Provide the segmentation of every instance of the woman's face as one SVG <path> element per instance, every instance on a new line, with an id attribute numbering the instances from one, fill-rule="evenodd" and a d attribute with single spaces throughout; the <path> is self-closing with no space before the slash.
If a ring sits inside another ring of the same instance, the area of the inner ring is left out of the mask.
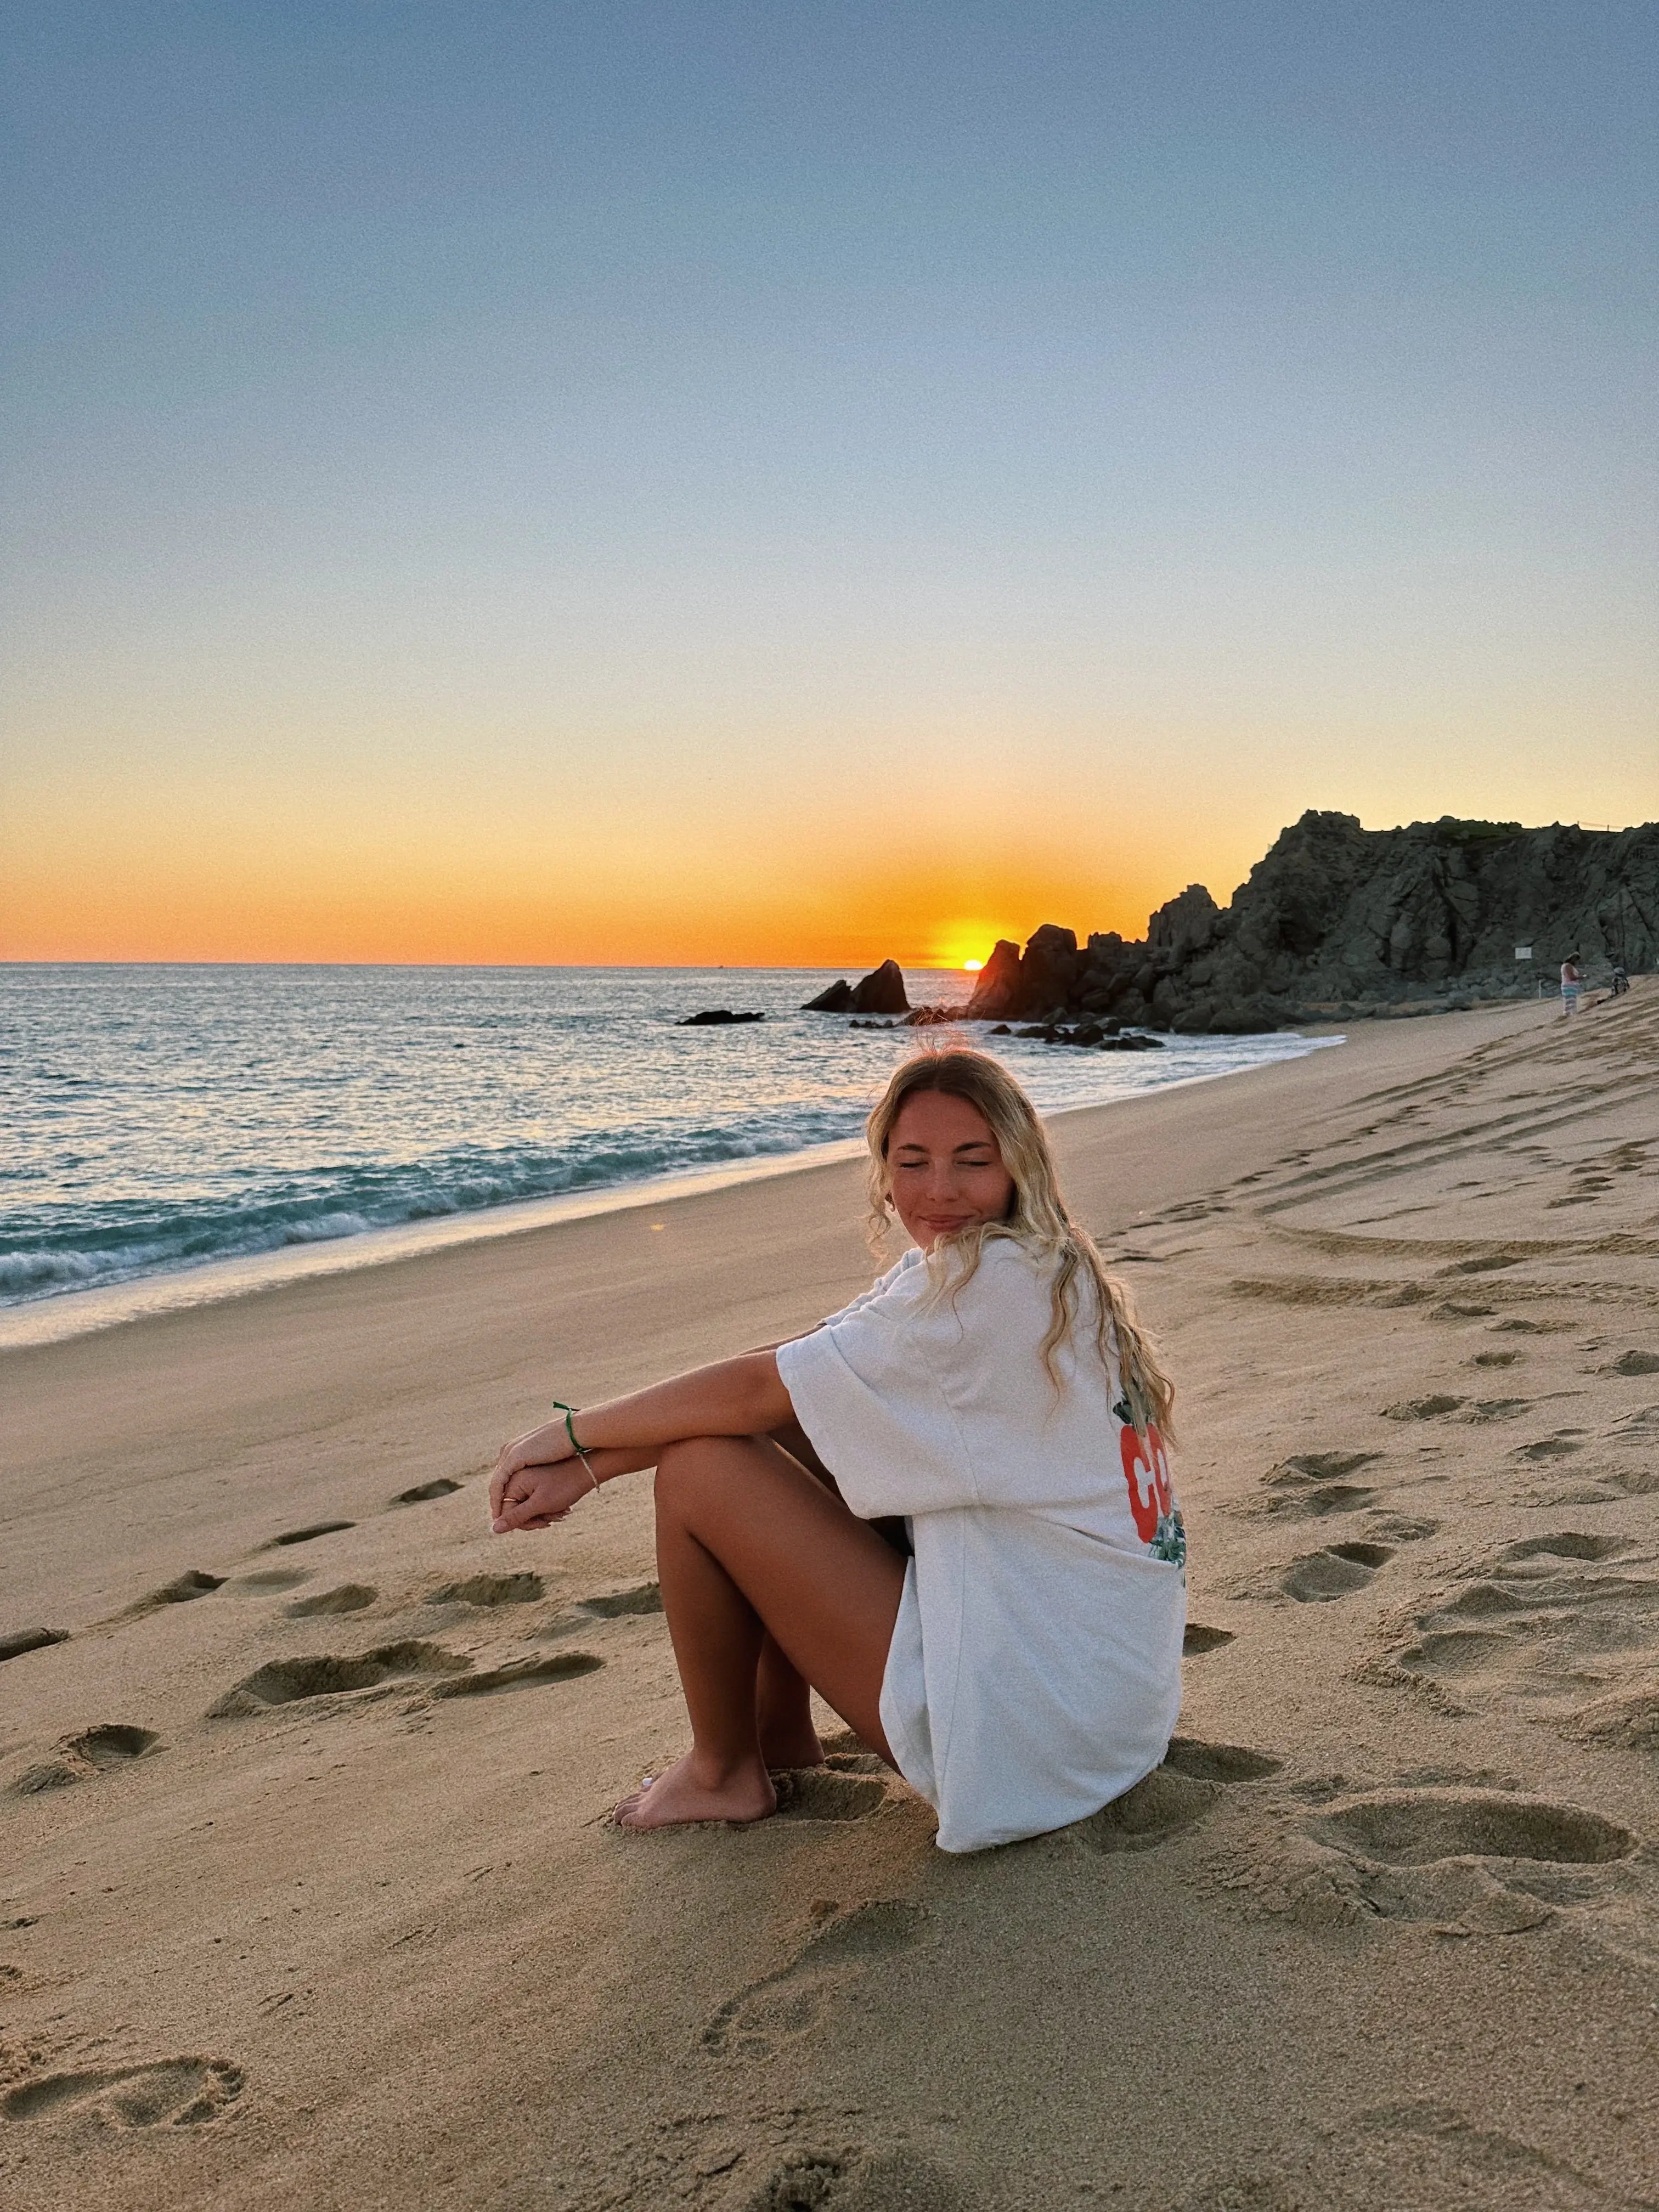
<path id="1" fill-rule="evenodd" d="M 914 1093 L 901 1109 L 890 1136 L 886 1157 L 892 1200 L 901 1223 L 915 1243 L 926 1250 L 941 1236 L 949 1236 L 976 1224 L 1003 1219 L 1010 1211 L 1015 1187 L 1003 1163 L 995 1136 L 980 1111 L 967 1101 L 941 1091 Z"/>

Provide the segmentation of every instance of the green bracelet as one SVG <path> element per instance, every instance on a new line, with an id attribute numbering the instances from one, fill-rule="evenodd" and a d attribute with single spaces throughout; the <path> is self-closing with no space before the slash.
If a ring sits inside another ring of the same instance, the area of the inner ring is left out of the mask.
<path id="1" fill-rule="evenodd" d="M 566 1430 L 574 1455 L 581 1463 L 592 1486 L 593 1492 L 597 1494 L 600 1487 L 599 1479 L 592 1468 L 586 1451 L 581 1445 L 574 1431 L 574 1413 L 576 1409 L 561 1401 L 554 1401 L 555 1407 L 564 1413 Z"/>
<path id="2" fill-rule="evenodd" d="M 556 1409 L 562 1411 L 565 1417 L 565 1425 L 573 1451 L 585 1461 L 586 1454 L 574 1431 L 574 1413 L 577 1409 L 559 1401 L 553 1401 Z"/>

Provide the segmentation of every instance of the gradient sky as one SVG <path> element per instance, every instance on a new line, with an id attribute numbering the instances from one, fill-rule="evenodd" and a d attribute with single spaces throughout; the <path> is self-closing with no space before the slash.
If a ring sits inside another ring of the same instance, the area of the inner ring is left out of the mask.
<path id="1" fill-rule="evenodd" d="M 1659 814 L 1659 10 L 1585 0 L 1376 0 L 718 5 L 82 0 L 10 14 L 3 100 L 8 325 L 0 951 L 12 957 L 786 963 L 957 960 L 1048 920 L 1139 933 L 1148 908 L 1196 878 L 1224 899 L 1282 825 L 1309 806 L 1344 808 L 1375 827 L 1441 812 L 1615 824 Z"/>

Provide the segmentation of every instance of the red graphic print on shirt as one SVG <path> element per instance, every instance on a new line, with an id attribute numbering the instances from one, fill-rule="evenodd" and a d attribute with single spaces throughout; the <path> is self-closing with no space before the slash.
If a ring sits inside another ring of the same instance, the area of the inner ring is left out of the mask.
<path id="1" fill-rule="evenodd" d="M 1156 1538 L 1161 1520 L 1173 1510 L 1173 1496 L 1164 1443 L 1156 1425 L 1150 1425 L 1144 1437 L 1127 1424 L 1120 1431 L 1121 1453 L 1135 1527 L 1142 1540 L 1151 1546 Z"/>

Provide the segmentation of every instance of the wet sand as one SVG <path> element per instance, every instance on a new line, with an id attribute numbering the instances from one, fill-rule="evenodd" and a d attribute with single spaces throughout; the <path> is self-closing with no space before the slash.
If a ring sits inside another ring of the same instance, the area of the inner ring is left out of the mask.
<path id="1" fill-rule="evenodd" d="M 1070 1192 L 1164 1335 L 1182 1389 L 1193 1621 L 1182 1731 L 1167 1766 L 1103 1814 L 1048 1839 L 963 1860 L 935 1850 L 931 1814 L 849 1742 L 760 1827 L 630 1837 L 606 1825 L 611 1803 L 684 1743 L 675 1674 L 653 1581 L 648 1478 L 633 1478 L 542 1537 L 491 1540 L 482 1492 L 495 1446 L 562 1395 L 580 1402 L 805 1326 L 867 1281 L 856 1170 L 842 1163 L 0 1353 L 0 1632 L 70 1632 L 0 1666 L 0 2197 L 9 2207 L 775 2208 L 920 2212 L 1097 2202 L 1210 2212 L 1650 2206 L 1659 2181 L 1659 989 L 1643 981 L 1619 1005 L 1515 1009 L 1358 1027 L 1342 1049 L 1056 1122 Z"/>

